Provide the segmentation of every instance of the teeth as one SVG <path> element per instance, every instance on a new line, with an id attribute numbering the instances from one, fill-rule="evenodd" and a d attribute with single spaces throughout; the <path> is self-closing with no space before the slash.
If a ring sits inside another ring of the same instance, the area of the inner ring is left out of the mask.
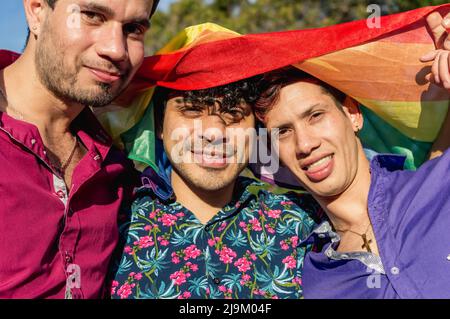
<path id="1" fill-rule="evenodd" d="M 328 156 L 308 166 L 307 165 L 307 169 L 309 169 L 320 166 L 321 165 L 330 160 L 331 160 L 332 156 L 331 154 L 330 156 Z"/>

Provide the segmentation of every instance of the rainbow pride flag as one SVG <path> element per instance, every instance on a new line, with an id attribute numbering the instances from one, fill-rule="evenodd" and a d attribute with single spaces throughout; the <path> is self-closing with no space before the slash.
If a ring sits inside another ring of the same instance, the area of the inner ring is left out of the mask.
<path id="1" fill-rule="evenodd" d="M 151 99 L 154 87 L 159 86 L 180 90 L 196 90 L 223 85 L 289 65 L 293 65 L 332 85 L 360 103 L 365 117 L 365 127 L 360 136 L 365 146 L 377 152 L 403 154 L 407 156 L 406 168 L 415 169 L 424 161 L 441 127 L 449 106 L 449 92 L 426 82 L 424 77 L 431 69 L 430 64 L 423 64 L 418 60 L 422 55 L 434 49 L 432 37 L 426 25 L 425 17 L 433 11 L 438 11 L 443 15 L 450 11 L 450 4 L 423 8 L 403 13 L 381 17 L 380 28 L 371 27 L 366 20 L 357 21 L 323 28 L 293 31 L 241 35 L 211 23 L 202 24 L 185 29 L 154 56 L 147 57 L 130 87 L 112 107 L 104 109 L 98 116 L 118 144 L 125 148 L 131 158 L 145 166 L 155 167 L 155 140 L 153 114 Z"/>

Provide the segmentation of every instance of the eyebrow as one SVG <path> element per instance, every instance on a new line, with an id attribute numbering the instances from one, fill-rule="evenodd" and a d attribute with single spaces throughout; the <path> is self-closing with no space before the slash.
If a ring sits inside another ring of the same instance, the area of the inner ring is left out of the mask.
<path id="1" fill-rule="evenodd" d="M 112 17 L 116 14 L 115 13 L 110 7 L 106 6 L 94 2 L 90 2 L 88 3 L 82 4 L 81 7 L 83 7 L 87 10 L 91 10 L 100 13 L 104 14 L 105 16 Z M 147 29 L 151 28 L 150 18 L 151 17 L 147 18 L 136 18 L 126 22 L 125 24 L 134 23 L 140 24 L 141 25 Z"/>
<path id="2" fill-rule="evenodd" d="M 93 2 L 89 2 L 81 5 L 83 7 L 88 10 L 90 10 L 105 14 L 105 15 L 110 16 L 110 17 L 115 15 L 114 11 L 109 7 Z"/>

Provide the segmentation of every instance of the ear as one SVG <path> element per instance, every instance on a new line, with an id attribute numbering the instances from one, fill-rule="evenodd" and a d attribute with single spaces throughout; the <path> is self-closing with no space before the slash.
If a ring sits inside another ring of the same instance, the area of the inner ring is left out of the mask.
<path id="1" fill-rule="evenodd" d="M 49 7 L 45 1 L 46 0 L 23 0 L 23 4 L 26 17 L 29 29 L 31 35 L 38 36 L 45 18 L 45 14 Z"/>
<path id="2" fill-rule="evenodd" d="M 354 132 L 356 133 L 361 130 L 362 130 L 364 122 L 364 119 L 361 112 L 358 102 L 352 98 L 347 96 L 343 104 L 343 108 L 345 113 L 350 120 L 352 124 Z"/>

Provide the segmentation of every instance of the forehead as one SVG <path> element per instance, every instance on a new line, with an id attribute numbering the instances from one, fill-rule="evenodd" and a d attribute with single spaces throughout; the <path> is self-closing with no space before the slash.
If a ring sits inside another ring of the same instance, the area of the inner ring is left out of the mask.
<path id="1" fill-rule="evenodd" d="M 81 8 L 96 8 L 101 9 L 110 15 L 117 19 L 134 18 L 142 18 L 149 19 L 153 5 L 153 0 L 58 0 L 55 5 L 61 7 L 65 11 L 72 12 L 74 6 L 77 6 Z"/>
<path id="2" fill-rule="evenodd" d="M 296 82 L 285 87 L 280 90 L 279 98 L 273 106 L 271 110 L 267 113 L 265 122 L 267 126 L 271 127 L 275 126 L 284 125 L 296 120 L 302 116 L 302 115 L 315 109 L 315 107 L 319 107 L 330 109 L 334 107 L 334 102 L 331 96 L 326 92 L 324 88 L 317 84 L 306 82 Z"/>

